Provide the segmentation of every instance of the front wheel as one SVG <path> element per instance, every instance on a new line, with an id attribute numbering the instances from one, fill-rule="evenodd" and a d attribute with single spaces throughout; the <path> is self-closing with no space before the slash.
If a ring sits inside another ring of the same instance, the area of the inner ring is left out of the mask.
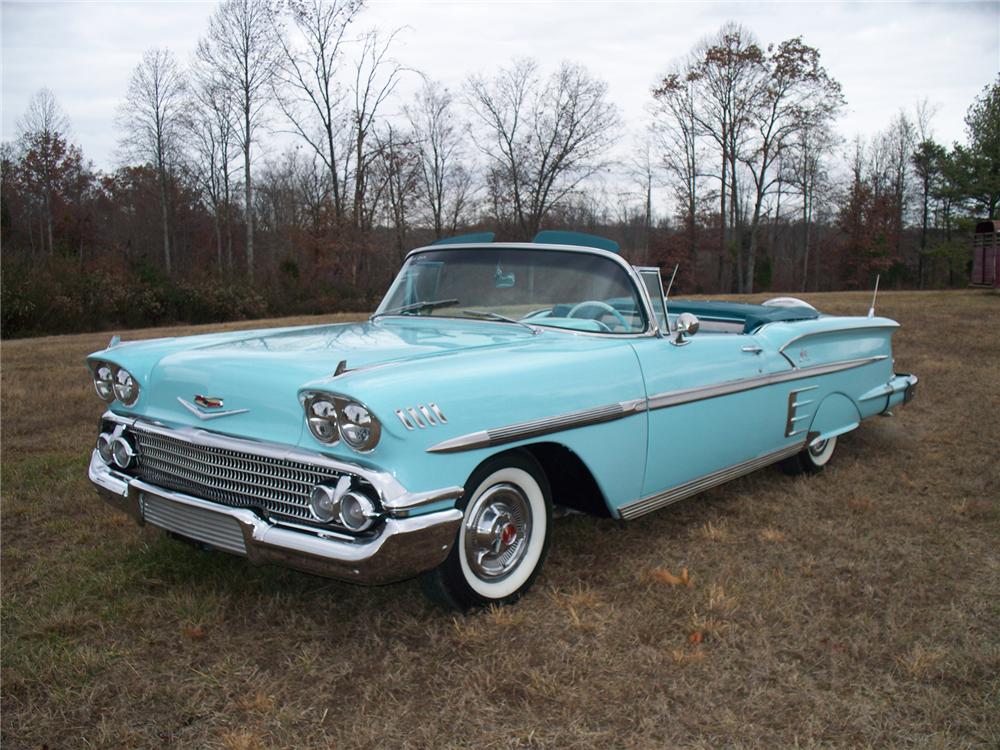
<path id="1" fill-rule="evenodd" d="M 549 485 L 542 469 L 529 454 L 507 453 L 487 460 L 470 476 L 460 507 L 465 514 L 454 544 L 445 562 L 422 577 L 425 592 L 437 603 L 460 610 L 495 604 L 502 605 L 514 602 L 530 587 L 541 567 L 547 552 L 551 517 L 551 501 Z"/>
<path id="2" fill-rule="evenodd" d="M 832 437 L 807 447 L 795 455 L 781 462 L 781 467 L 789 474 L 817 473 L 823 470 L 834 454 L 837 442 L 837 437 Z"/>

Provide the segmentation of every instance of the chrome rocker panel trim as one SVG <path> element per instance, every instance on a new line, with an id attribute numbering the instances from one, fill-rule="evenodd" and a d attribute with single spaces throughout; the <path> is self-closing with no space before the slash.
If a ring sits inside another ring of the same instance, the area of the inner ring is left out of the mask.
<path id="1" fill-rule="evenodd" d="M 630 520 L 679 501 L 708 489 L 752 472 L 800 452 L 805 446 L 805 440 L 794 444 L 723 469 L 669 489 L 640 499 L 619 508 L 620 517 L 625 520 Z"/>
<path id="2" fill-rule="evenodd" d="M 405 580 L 437 566 L 447 557 L 462 519 L 462 512 L 454 508 L 407 518 L 387 517 L 379 534 L 370 539 L 354 539 L 345 535 L 320 531 L 313 533 L 272 524 L 248 509 L 229 507 L 158 487 L 115 471 L 104 464 L 95 449 L 90 460 L 89 477 L 102 496 L 114 507 L 130 515 L 141 525 L 147 523 L 194 539 L 247 558 L 253 563 L 270 563 L 291 567 L 314 574 L 360 584 L 376 585 Z M 226 536 L 225 526 L 231 527 L 235 521 L 243 538 L 242 543 Z M 155 498 L 157 513 L 149 513 L 147 507 Z"/>

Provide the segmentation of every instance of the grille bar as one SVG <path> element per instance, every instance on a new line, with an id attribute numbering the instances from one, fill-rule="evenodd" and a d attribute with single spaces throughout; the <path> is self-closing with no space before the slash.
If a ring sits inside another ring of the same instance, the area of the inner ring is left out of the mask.
<path id="1" fill-rule="evenodd" d="M 235 519 L 220 513 L 216 513 L 178 503 L 151 495 L 143 495 L 143 514 L 146 521 L 151 524 L 227 551 L 246 556 L 245 540 L 239 524 Z"/>
<path id="2" fill-rule="evenodd" d="M 184 440 L 133 427 L 129 432 L 135 439 L 138 451 L 137 476 L 147 482 L 233 507 L 256 508 L 268 513 L 306 521 L 313 521 L 309 508 L 309 495 L 313 486 L 324 481 L 336 481 L 340 475 L 328 469 L 297 461 L 286 460 L 218 447 L 197 445 Z"/>

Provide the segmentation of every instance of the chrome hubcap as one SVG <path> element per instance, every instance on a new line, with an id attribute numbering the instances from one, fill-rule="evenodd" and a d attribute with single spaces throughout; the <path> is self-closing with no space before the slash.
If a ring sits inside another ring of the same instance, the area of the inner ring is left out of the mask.
<path id="1" fill-rule="evenodd" d="M 824 440 L 809 447 L 809 451 L 813 457 L 820 457 L 826 448 L 829 440 Z"/>
<path id="2" fill-rule="evenodd" d="M 527 549 L 531 532 L 531 515 L 529 503 L 521 490 L 513 484 L 503 483 L 491 487 L 481 494 L 466 516 L 464 549 L 469 566 L 477 577 L 486 580 L 494 580 L 510 573 L 518 566 Z"/>

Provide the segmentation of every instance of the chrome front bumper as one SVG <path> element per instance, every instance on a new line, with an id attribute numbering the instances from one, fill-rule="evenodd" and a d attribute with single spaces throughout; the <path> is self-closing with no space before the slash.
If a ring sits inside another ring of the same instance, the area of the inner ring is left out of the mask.
<path id="1" fill-rule="evenodd" d="M 437 566 L 448 556 L 462 518 L 462 512 L 454 508 L 407 517 L 387 517 L 375 538 L 358 539 L 342 534 L 296 528 L 267 521 L 248 509 L 230 507 L 152 485 L 114 470 L 104 464 L 95 450 L 90 460 L 89 477 L 101 496 L 114 507 L 130 515 L 140 524 L 149 524 L 245 557 L 254 563 L 272 563 L 323 576 L 361 584 L 384 584 L 407 579 Z"/>

